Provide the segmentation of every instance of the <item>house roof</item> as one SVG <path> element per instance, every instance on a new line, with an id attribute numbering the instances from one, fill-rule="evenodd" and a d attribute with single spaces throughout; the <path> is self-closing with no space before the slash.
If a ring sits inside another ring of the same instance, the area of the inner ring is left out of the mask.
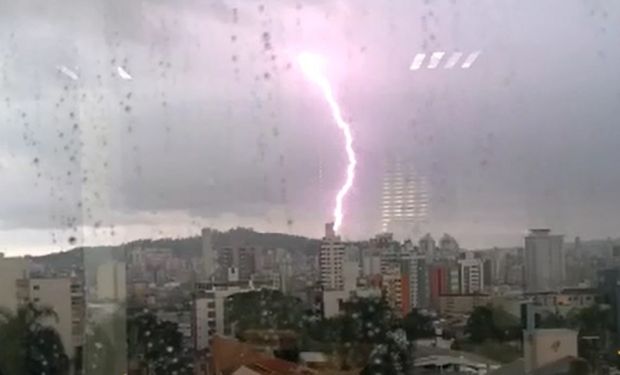
<path id="1" fill-rule="evenodd" d="M 211 349 L 213 365 L 217 373 L 230 374 L 241 366 L 250 363 L 264 355 L 253 346 L 234 339 L 225 338 L 220 336 L 215 336 L 212 341 Z"/>
<path id="2" fill-rule="evenodd" d="M 295 363 L 276 358 L 259 350 L 254 346 L 234 339 L 226 338 L 219 336 L 215 336 L 212 342 L 212 355 L 213 365 L 216 374 L 229 375 L 227 374 L 244 375 L 258 374 L 267 375 L 310 375 L 315 373 L 315 371 Z"/>
<path id="3" fill-rule="evenodd" d="M 306 362 L 314 362 L 318 363 L 327 362 L 328 360 L 327 356 L 324 353 L 320 352 L 301 352 L 299 356 L 300 356 L 301 361 Z"/>
<path id="4" fill-rule="evenodd" d="M 525 375 L 525 367 L 523 357 L 516 360 L 503 366 L 496 370 L 490 372 L 488 375 Z"/>
<path id="5" fill-rule="evenodd" d="M 478 354 L 455 350 L 436 347 L 427 346 L 423 346 L 419 345 L 421 346 L 416 346 L 414 354 L 416 359 L 421 359 L 425 357 L 440 356 L 447 356 L 455 358 L 463 358 L 469 361 L 478 363 L 487 364 L 491 366 L 495 366 L 501 364 L 496 361 L 482 356 Z"/>
<path id="6" fill-rule="evenodd" d="M 304 367 L 292 362 L 287 361 L 277 358 L 273 358 L 263 357 L 265 358 L 260 358 L 246 366 L 262 374 L 309 374 L 314 374 L 314 371 Z"/>

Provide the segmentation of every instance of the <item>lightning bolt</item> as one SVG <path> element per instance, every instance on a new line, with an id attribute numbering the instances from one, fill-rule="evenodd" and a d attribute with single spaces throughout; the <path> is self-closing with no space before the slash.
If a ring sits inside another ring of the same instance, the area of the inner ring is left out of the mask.
<path id="1" fill-rule="evenodd" d="M 334 219 L 334 230 L 338 231 L 343 221 L 343 201 L 353 184 L 355 177 L 355 170 L 357 161 L 353 145 L 353 137 L 350 125 L 343 119 L 340 107 L 334 95 L 333 90 L 329 81 L 324 73 L 325 62 L 320 56 L 305 52 L 298 56 L 298 61 L 304 74 L 308 79 L 319 87 L 330 109 L 335 122 L 344 135 L 345 149 L 348 161 L 347 165 L 345 182 L 339 190 L 336 196 L 336 203 L 333 211 Z"/>

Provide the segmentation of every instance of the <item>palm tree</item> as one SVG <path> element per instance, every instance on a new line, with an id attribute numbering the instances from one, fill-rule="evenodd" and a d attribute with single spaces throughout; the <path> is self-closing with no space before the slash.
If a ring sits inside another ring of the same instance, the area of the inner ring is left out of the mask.
<path id="1" fill-rule="evenodd" d="M 50 319 L 57 319 L 57 316 L 51 308 L 38 306 L 31 303 L 27 303 L 19 307 L 15 313 L 4 309 L 0 310 L 0 360 L 0 375 L 26 375 L 35 374 L 64 375 L 69 373 L 69 361 L 58 332 L 46 323 Z"/>

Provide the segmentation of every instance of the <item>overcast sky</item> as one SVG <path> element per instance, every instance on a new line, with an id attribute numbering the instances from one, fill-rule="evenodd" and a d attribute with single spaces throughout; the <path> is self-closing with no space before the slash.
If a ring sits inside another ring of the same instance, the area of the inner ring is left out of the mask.
<path id="1" fill-rule="evenodd" d="M 264 230 L 321 236 L 324 222 L 330 220 L 335 192 L 341 184 L 345 160 L 341 136 L 316 88 L 306 82 L 293 58 L 301 51 L 314 51 L 326 56 L 328 73 L 347 118 L 352 124 L 359 161 L 356 183 L 347 201 L 342 236 L 351 239 L 367 238 L 379 231 L 379 195 L 385 160 L 395 156 L 407 161 L 429 182 L 430 203 L 428 221 L 421 229 L 438 236 L 447 231 L 468 248 L 521 244 L 526 228 L 544 226 L 573 238 L 619 237 L 617 224 L 620 218 L 620 49 L 620 3 L 615 1 L 569 0 L 409 1 L 306 1 L 110 0 L 0 1 L 0 250 L 10 255 L 54 251 L 80 244 L 118 243 L 132 238 L 195 235 L 203 225 L 223 229 L 239 225 Z M 416 53 L 439 51 L 478 51 L 482 52 L 471 69 L 408 69 Z"/>

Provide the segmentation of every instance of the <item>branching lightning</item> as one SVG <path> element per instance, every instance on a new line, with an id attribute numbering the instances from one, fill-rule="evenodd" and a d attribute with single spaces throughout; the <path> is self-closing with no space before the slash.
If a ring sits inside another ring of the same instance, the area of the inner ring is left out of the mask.
<path id="1" fill-rule="evenodd" d="M 318 85 L 331 111 L 333 119 L 339 128 L 343 133 L 345 142 L 345 149 L 348 161 L 347 165 L 345 182 L 339 190 L 336 196 L 335 207 L 333 211 L 334 219 L 334 230 L 338 231 L 343 221 L 343 201 L 353 184 L 355 177 L 355 170 L 357 161 L 353 145 L 353 137 L 350 125 L 343 119 L 340 107 L 336 100 L 330 83 L 324 73 L 324 61 L 320 56 L 309 53 L 303 53 L 298 56 L 298 60 L 302 70 L 307 78 L 312 82 Z"/>

